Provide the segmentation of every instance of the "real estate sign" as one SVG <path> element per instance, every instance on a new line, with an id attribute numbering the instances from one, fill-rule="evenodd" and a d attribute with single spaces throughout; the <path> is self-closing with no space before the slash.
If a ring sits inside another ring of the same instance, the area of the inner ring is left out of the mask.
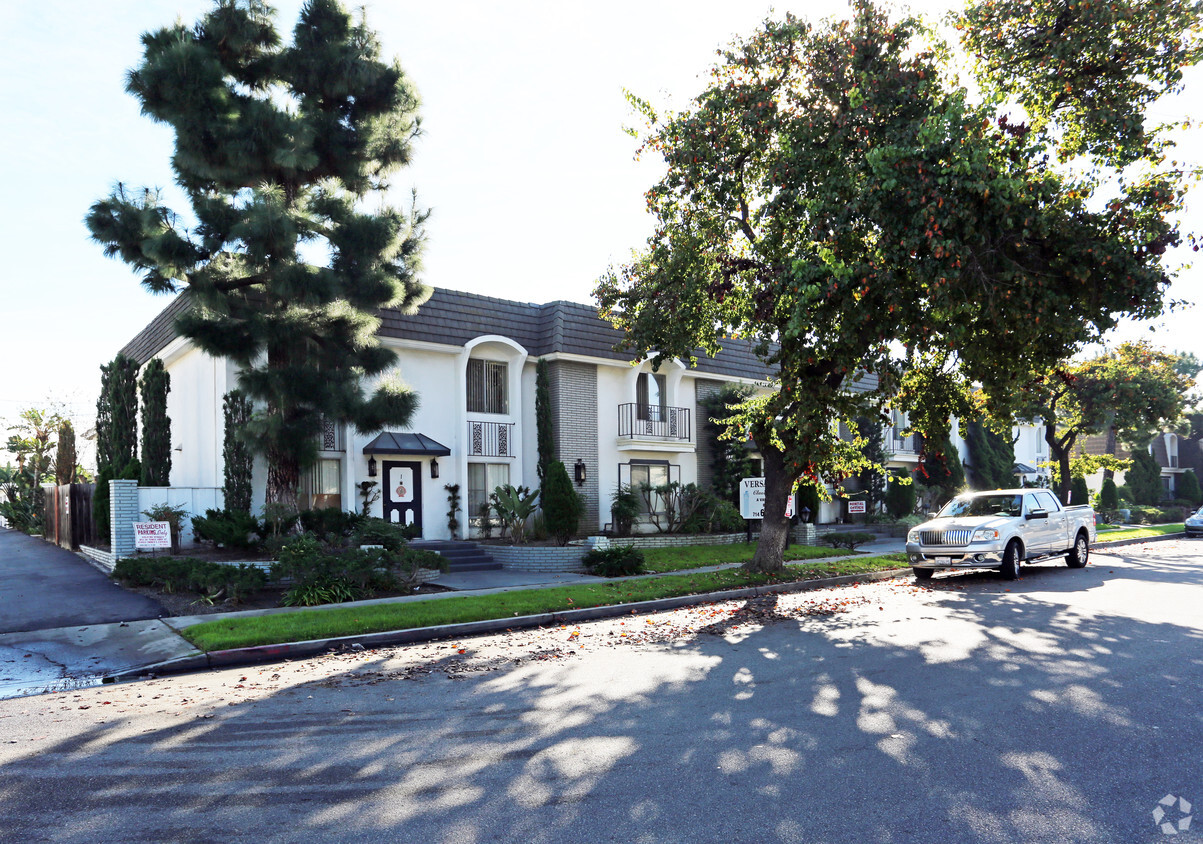
<path id="1" fill-rule="evenodd" d="M 765 482 L 763 477 L 758 478 L 743 478 L 740 483 L 740 516 L 746 519 L 763 519 L 765 507 Z M 790 519 L 794 514 L 794 496 L 788 497 L 785 515 Z"/>
<path id="2" fill-rule="evenodd" d="M 141 549 L 171 548 L 170 527 L 168 522 L 162 522 L 137 522 L 133 523 L 135 534 L 136 547 Z"/>

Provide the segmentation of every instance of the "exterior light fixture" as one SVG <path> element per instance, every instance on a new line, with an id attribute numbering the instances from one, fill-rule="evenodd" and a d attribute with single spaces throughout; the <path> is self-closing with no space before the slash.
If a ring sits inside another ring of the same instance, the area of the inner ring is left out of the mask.
<path id="1" fill-rule="evenodd" d="M 377 477 L 377 462 L 374 457 L 370 457 L 367 465 L 368 467 L 368 477 Z"/>
<path id="2" fill-rule="evenodd" d="M 430 466 L 430 476 L 435 479 L 439 478 L 440 474 L 440 468 L 436 458 L 432 458 Z"/>
<path id="3" fill-rule="evenodd" d="M 799 514 L 802 523 L 809 523 L 811 513 L 811 509 L 807 506 L 803 506 L 799 512 Z"/>
<path id="4" fill-rule="evenodd" d="M 574 470 L 575 480 L 578 485 L 583 485 L 587 479 L 587 469 L 586 465 L 582 459 L 578 459 L 574 466 Z"/>

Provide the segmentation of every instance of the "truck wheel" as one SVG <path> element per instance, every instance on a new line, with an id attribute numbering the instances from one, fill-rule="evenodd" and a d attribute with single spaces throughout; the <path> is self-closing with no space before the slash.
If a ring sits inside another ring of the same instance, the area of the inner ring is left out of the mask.
<path id="1" fill-rule="evenodd" d="M 913 571 L 916 579 L 920 581 L 924 581 L 931 580 L 934 574 L 934 570 L 929 568 L 923 568 L 913 567 Z"/>
<path id="2" fill-rule="evenodd" d="M 1007 580 L 1015 580 L 1019 578 L 1022 569 L 1020 543 L 1014 540 L 1007 545 L 1004 552 L 1000 572 L 1003 578 Z"/>
<path id="3" fill-rule="evenodd" d="M 1088 539 L 1085 532 L 1079 532 L 1075 540 L 1074 546 L 1070 550 L 1066 556 L 1067 563 L 1070 568 L 1081 568 L 1086 566 L 1088 562 L 1089 552 Z"/>

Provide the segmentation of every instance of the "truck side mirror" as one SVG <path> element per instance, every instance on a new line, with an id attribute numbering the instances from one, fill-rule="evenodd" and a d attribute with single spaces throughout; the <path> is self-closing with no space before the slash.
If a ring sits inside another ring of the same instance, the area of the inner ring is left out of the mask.
<path id="1" fill-rule="evenodd" d="M 1029 512 L 1026 517 L 1028 519 L 1048 519 L 1048 510 L 1037 509 Z"/>

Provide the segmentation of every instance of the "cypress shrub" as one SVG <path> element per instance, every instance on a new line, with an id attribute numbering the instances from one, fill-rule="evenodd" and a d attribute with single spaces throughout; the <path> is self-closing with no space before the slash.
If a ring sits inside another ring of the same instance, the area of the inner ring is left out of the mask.
<path id="1" fill-rule="evenodd" d="M 554 537 L 559 545 L 564 545 L 577 532 L 580 518 L 583 511 L 583 505 L 562 462 L 554 460 L 549 464 L 541 491 L 541 506 L 549 534 Z"/>
<path id="2" fill-rule="evenodd" d="M 1118 508 L 1118 494 L 1116 484 L 1112 478 L 1105 478 L 1102 483 L 1100 494 L 1100 508 L 1105 511 L 1111 511 Z"/>
<path id="3" fill-rule="evenodd" d="M 223 445 L 225 510 L 234 513 L 251 513 L 253 455 L 249 445 L 243 437 L 242 432 L 251 421 L 252 407 L 250 400 L 238 389 L 225 394 L 223 402 L 224 424 L 224 441 Z"/>
<path id="4" fill-rule="evenodd" d="M 1080 505 L 1089 503 L 1089 490 L 1086 481 L 1084 477 L 1073 477 L 1071 483 L 1071 500 L 1069 503 L 1073 505 Z"/>
<path id="5" fill-rule="evenodd" d="M 144 486 L 169 486 L 171 463 L 171 436 L 170 419 L 167 414 L 167 397 L 170 390 L 170 377 L 160 359 L 156 358 L 148 362 L 140 382 L 142 439 L 141 451 L 142 476 L 139 483 Z"/>
<path id="6" fill-rule="evenodd" d="M 1179 484 L 1177 490 L 1177 495 L 1181 498 L 1190 501 L 1197 506 L 1203 502 L 1203 490 L 1200 489 L 1200 485 L 1194 470 L 1186 470 L 1179 479 Z"/>
<path id="7" fill-rule="evenodd" d="M 896 518 L 901 518 L 912 514 L 914 510 L 916 501 L 915 483 L 904 483 L 901 478 L 896 477 L 891 479 L 887 487 L 886 496 L 886 506 L 889 513 Z"/>

